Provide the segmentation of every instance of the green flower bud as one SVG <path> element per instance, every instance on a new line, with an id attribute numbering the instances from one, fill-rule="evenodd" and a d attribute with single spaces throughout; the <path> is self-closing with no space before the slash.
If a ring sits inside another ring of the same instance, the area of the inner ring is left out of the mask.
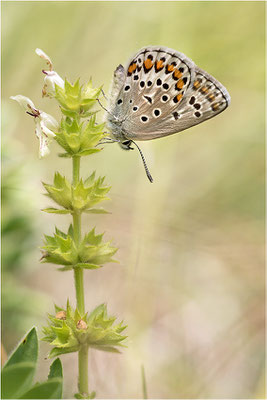
<path id="1" fill-rule="evenodd" d="M 78 79 L 73 85 L 67 80 L 65 80 L 64 86 L 55 84 L 55 98 L 57 99 L 61 106 L 63 114 L 69 117 L 75 118 L 76 116 L 83 117 L 87 117 L 93 114 L 89 111 L 96 102 L 96 99 L 100 96 L 101 92 L 101 88 L 93 88 L 91 80 L 86 86 L 81 86 Z"/>
<path id="2" fill-rule="evenodd" d="M 77 248 L 73 238 L 72 227 L 71 225 L 67 235 L 56 228 L 55 236 L 45 236 L 45 246 L 42 248 L 44 251 L 41 262 L 45 263 L 49 262 L 58 265 L 63 265 L 64 267 L 60 268 L 61 271 L 68 270 L 78 267 L 88 269 L 96 269 L 101 267 L 108 262 L 116 262 L 111 257 L 116 253 L 117 248 L 111 246 L 109 242 L 103 242 L 102 240 L 103 234 L 99 235 L 95 235 L 95 229 L 84 236 L 84 238 Z"/>
<path id="3" fill-rule="evenodd" d="M 105 303 L 95 308 L 91 314 L 81 316 L 78 310 L 73 311 L 68 302 L 65 314 L 67 319 L 63 320 L 49 315 L 50 322 L 48 326 L 43 328 L 44 336 L 42 340 L 49 342 L 54 347 L 51 351 L 49 357 L 54 357 L 61 354 L 79 351 L 83 345 L 100 350 L 119 353 L 118 347 L 123 346 L 122 342 L 128 337 L 121 334 L 125 329 L 126 327 L 122 322 L 116 325 L 114 325 L 116 318 L 107 315 L 107 309 Z"/>
<path id="4" fill-rule="evenodd" d="M 56 172 L 54 177 L 54 181 L 53 185 L 42 183 L 48 193 L 45 194 L 59 205 L 65 208 L 65 210 L 53 208 L 48 208 L 43 210 L 52 213 L 58 213 L 60 214 L 71 213 L 75 211 L 91 213 L 107 213 L 103 208 L 94 208 L 95 205 L 105 200 L 110 200 L 106 195 L 110 189 L 110 186 L 104 186 L 104 177 L 95 178 L 95 171 L 84 181 L 81 179 L 77 185 L 73 187 L 65 177 Z"/>
<path id="5" fill-rule="evenodd" d="M 97 149 L 96 147 L 104 135 L 104 124 L 96 124 L 96 117 L 92 116 L 87 124 L 82 123 L 78 123 L 76 119 L 66 118 L 62 118 L 60 129 L 55 138 L 58 144 L 67 152 L 59 155 L 63 157 L 84 156 L 99 152 L 102 149 Z"/>

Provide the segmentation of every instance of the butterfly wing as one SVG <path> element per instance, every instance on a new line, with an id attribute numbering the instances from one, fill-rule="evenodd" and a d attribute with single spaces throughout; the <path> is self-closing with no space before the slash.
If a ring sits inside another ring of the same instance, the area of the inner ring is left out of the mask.
<path id="1" fill-rule="evenodd" d="M 226 89 L 213 77 L 196 66 L 190 59 L 180 52 L 164 47 L 147 47 L 140 50 L 128 63 L 125 69 L 125 77 L 117 96 L 113 111 L 116 116 L 122 120 L 122 128 L 126 138 L 136 140 L 149 140 L 179 132 L 213 117 L 223 111 L 230 104 L 230 97 Z"/>

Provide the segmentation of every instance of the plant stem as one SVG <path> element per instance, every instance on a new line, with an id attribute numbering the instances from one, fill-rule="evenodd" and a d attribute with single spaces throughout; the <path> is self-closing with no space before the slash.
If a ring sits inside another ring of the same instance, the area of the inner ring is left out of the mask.
<path id="1" fill-rule="evenodd" d="M 89 396 L 88 381 L 88 346 L 83 346 L 80 350 L 78 354 L 78 367 L 79 371 L 78 384 L 78 388 L 80 393 L 85 398 Z M 84 300 L 84 291 L 83 272 L 83 268 L 74 268 L 74 277 L 75 281 L 76 297 L 77 307 L 81 315 L 84 315 L 85 311 Z M 78 247 L 80 243 L 81 237 L 81 213 L 78 211 L 73 211 L 73 235 L 76 246 Z M 80 177 L 80 157 L 73 156 L 73 186 L 76 186 L 78 184 Z"/>
<path id="2" fill-rule="evenodd" d="M 72 159 L 73 161 L 73 184 L 75 185 L 79 182 L 80 168 L 80 157 L 75 156 L 74 155 Z"/>
<path id="3" fill-rule="evenodd" d="M 143 393 L 143 399 L 148 399 L 147 390 L 146 380 L 145 375 L 144 365 L 142 365 L 141 368 L 142 385 Z"/>
<path id="4" fill-rule="evenodd" d="M 88 395 L 89 394 L 88 389 L 88 348 L 86 344 L 79 352 L 78 354 L 79 374 L 79 378 L 78 384 L 79 392 L 84 395 Z"/>
<path id="5" fill-rule="evenodd" d="M 83 269 L 81 268 L 75 268 L 74 271 L 75 287 L 76 291 L 76 295 L 77 307 L 81 315 L 84 315 L 85 312 L 84 307 L 84 293 L 83 274 Z"/>

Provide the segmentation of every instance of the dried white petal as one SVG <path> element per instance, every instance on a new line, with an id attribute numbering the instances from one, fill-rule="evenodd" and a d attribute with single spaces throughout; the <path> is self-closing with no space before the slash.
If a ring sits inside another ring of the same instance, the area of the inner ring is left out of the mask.
<path id="1" fill-rule="evenodd" d="M 36 54 L 45 60 L 49 67 L 50 71 L 54 68 L 53 67 L 52 62 L 50 58 L 45 52 L 38 48 L 37 47 L 35 51 L 36 53 Z"/>
<path id="2" fill-rule="evenodd" d="M 39 141 L 39 157 L 42 158 L 46 156 L 50 153 L 49 149 L 49 145 L 52 137 L 56 136 L 55 132 L 57 132 L 59 128 L 59 125 L 55 118 L 49 114 L 37 109 L 34 104 L 30 99 L 26 97 L 21 95 L 11 96 L 10 98 L 18 102 L 23 108 L 25 110 L 29 113 L 34 117 L 35 127 L 35 133 Z"/>
<path id="3" fill-rule="evenodd" d="M 17 95 L 15 96 L 10 96 L 11 99 L 17 101 L 22 107 L 25 111 L 36 111 L 36 108 L 34 104 L 28 97 L 21 95 Z"/>

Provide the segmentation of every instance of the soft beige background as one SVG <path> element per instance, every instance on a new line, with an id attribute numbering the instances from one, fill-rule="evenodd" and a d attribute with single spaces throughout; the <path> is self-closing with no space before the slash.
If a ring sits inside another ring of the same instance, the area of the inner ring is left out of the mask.
<path id="1" fill-rule="evenodd" d="M 106 265 L 102 270 L 85 272 L 86 306 L 89 310 L 100 303 L 107 302 L 109 311 L 128 324 L 129 346 L 119 355 L 90 352 L 90 388 L 97 391 L 97 398 L 142 398 L 141 379 L 141 363 L 145 366 L 149 398 L 264 398 L 264 360 L 264 80 L 264 2 L 160 2 L 2 2 L 2 87 L 4 152 L 9 152 L 9 165 L 20 160 L 24 172 L 16 187 L 13 214 L 20 208 L 35 221 L 34 243 L 25 260 L 25 268 L 10 274 L 20 285 L 42 295 L 43 306 L 33 301 L 30 306 L 34 315 L 29 319 L 27 311 L 18 329 L 16 322 L 21 316 L 11 304 L 3 323 L 3 343 L 9 352 L 22 334 L 36 322 L 41 335 L 41 327 L 45 322 L 45 313 L 53 311 L 53 302 L 64 306 L 67 296 L 75 306 L 75 297 L 72 272 L 59 273 L 54 266 L 38 264 L 42 233 L 52 233 L 55 225 L 66 230 L 70 221 L 67 216 L 55 217 L 38 211 L 50 203 L 42 194 L 43 190 L 40 181 L 51 182 L 55 169 L 70 176 L 70 161 L 56 157 L 58 149 L 54 144 L 51 157 L 40 162 L 37 157 L 38 143 L 34 136 L 33 123 L 9 97 L 16 94 L 28 95 L 40 108 L 58 117 L 59 113 L 53 100 L 41 98 L 43 64 L 33 51 L 38 46 L 49 54 L 58 73 L 72 81 L 79 77 L 84 83 L 92 75 L 95 86 L 103 84 L 107 93 L 114 69 L 120 63 L 125 63 L 132 54 L 144 45 L 163 45 L 182 51 L 225 85 L 233 99 L 229 109 L 217 117 L 180 135 L 141 144 L 155 182 L 152 186 L 146 179 L 138 152 L 124 152 L 116 145 L 107 145 L 101 154 L 82 160 L 83 177 L 95 169 L 112 185 L 111 200 L 106 206 L 111 215 L 84 217 L 84 232 L 96 224 L 98 232 L 106 231 L 106 239 L 112 238 L 119 249 L 117 256 L 121 264 Z M 76 355 L 63 356 L 65 384 L 65 398 L 71 398 L 76 391 L 77 369 Z M 44 379 L 51 362 L 44 359 L 49 347 L 41 342 L 38 379 Z M 17 243 L 13 239 L 3 251 L 13 252 Z M 29 199 L 22 203 L 20 197 Z"/>

